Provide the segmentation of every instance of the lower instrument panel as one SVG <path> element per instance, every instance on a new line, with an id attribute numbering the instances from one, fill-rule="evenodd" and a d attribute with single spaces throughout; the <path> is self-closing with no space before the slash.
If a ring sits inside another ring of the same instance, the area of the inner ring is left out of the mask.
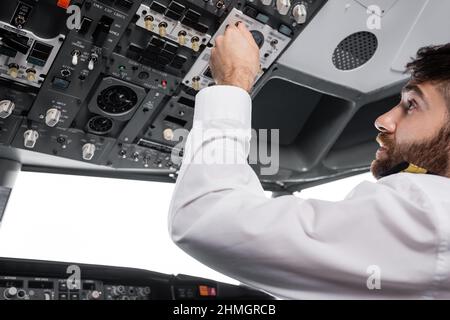
<path id="1" fill-rule="evenodd" d="M 183 300 L 252 299 L 266 300 L 274 298 L 264 293 L 242 286 L 235 286 L 206 279 L 182 275 L 175 276 L 137 269 L 63 263 L 59 262 L 50 262 L 10 259 L 0 259 L 0 300 Z"/>

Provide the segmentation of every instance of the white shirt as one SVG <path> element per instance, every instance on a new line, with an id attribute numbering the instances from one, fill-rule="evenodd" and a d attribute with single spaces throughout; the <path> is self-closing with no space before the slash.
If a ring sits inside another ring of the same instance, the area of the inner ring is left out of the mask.
<path id="1" fill-rule="evenodd" d="M 244 163 L 248 156 L 251 122 L 251 98 L 243 89 L 229 86 L 214 86 L 197 93 L 193 128 L 187 141 L 184 160 L 173 196 L 169 216 L 169 227 L 172 238 L 182 249 L 203 263 L 246 284 L 285 299 L 450 299 L 450 179 L 428 175 L 398 174 L 382 179 L 376 183 L 362 182 L 342 201 L 303 200 L 292 195 L 273 199 L 267 198 L 255 173 L 247 164 L 200 164 L 195 162 L 201 153 L 217 154 L 228 153 L 226 140 L 235 140 L 238 144 L 238 160 Z M 200 130 L 206 128 L 218 131 L 207 136 L 197 135 Z M 219 132 L 224 129 L 243 129 L 225 134 Z"/>

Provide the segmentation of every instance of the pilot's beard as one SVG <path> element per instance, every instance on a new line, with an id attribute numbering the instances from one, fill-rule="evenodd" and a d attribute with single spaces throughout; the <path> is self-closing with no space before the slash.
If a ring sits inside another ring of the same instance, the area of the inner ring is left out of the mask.
<path id="1" fill-rule="evenodd" d="M 379 138 L 387 148 L 386 152 L 387 156 L 382 159 L 376 159 L 371 166 L 371 171 L 375 178 L 379 179 L 385 176 L 397 166 L 403 163 L 407 163 L 415 165 L 426 170 L 430 173 L 442 176 L 450 177 L 450 124 L 441 129 L 439 133 L 433 138 L 429 140 L 416 143 L 397 145 L 392 136 L 384 133 L 379 134 Z"/>

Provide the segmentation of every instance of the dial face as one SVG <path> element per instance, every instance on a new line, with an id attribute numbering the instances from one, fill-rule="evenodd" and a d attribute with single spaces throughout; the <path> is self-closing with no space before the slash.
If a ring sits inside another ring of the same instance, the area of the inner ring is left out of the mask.
<path id="1" fill-rule="evenodd" d="M 138 99 L 136 93 L 131 89 L 127 87 L 123 86 L 115 85 L 102 90 L 97 99 L 97 103 L 100 109 L 106 113 L 114 115 L 123 114 L 131 110 L 136 104 Z"/>
<path id="2" fill-rule="evenodd" d="M 91 118 L 88 123 L 88 128 L 91 133 L 98 134 L 100 135 L 109 133 L 112 129 L 113 125 L 113 120 L 109 118 L 101 116 L 96 116 L 92 118 Z"/>

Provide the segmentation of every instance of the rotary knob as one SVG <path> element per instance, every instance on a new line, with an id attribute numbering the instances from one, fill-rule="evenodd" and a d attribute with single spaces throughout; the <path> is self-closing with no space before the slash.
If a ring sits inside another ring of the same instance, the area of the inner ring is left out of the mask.
<path id="1" fill-rule="evenodd" d="M 290 0 L 277 0 L 276 2 L 276 6 L 278 11 L 280 15 L 285 15 L 288 13 L 291 6 L 291 4 Z"/>
<path id="2" fill-rule="evenodd" d="M 4 292 L 4 296 L 8 299 L 11 299 L 17 296 L 18 291 L 16 287 L 9 287 L 11 288 L 7 288 Z"/>
<path id="3" fill-rule="evenodd" d="M 30 129 L 24 132 L 24 146 L 27 148 L 34 148 L 35 145 L 39 137 L 39 133 L 35 130 Z"/>
<path id="4" fill-rule="evenodd" d="M 10 100 L 4 100 L 0 101 L 0 118 L 2 118 L 4 119 L 10 116 L 12 113 L 15 107 L 15 104 Z"/>
<path id="5" fill-rule="evenodd" d="M 298 4 L 296 5 L 295 5 L 292 11 L 292 16 L 293 14 L 294 19 L 298 24 L 302 24 L 306 23 L 307 15 L 307 9 L 305 5 L 306 4 Z"/>
<path id="6" fill-rule="evenodd" d="M 47 126 L 52 127 L 56 126 L 56 125 L 59 121 L 61 116 L 61 112 L 59 109 L 55 108 L 50 108 L 46 113 L 45 122 Z"/>
<path id="7" fill-rule="evenodd" d="M 82 150 L 82 157 L 84 160 L 91 161 L 94 156 L 96 150 L 96 146 L 94 144 L 90 143 L 87 143 L 83 145 Z"/>
<path id="8" fill-rule="evenodd" d="M 265 39 L 263 34 L 259 31 L 255 30 L 251 30 L 250 33 L 252 34 L 253 38 L 260 49 L 263 46 L 264 42 Z"/>

